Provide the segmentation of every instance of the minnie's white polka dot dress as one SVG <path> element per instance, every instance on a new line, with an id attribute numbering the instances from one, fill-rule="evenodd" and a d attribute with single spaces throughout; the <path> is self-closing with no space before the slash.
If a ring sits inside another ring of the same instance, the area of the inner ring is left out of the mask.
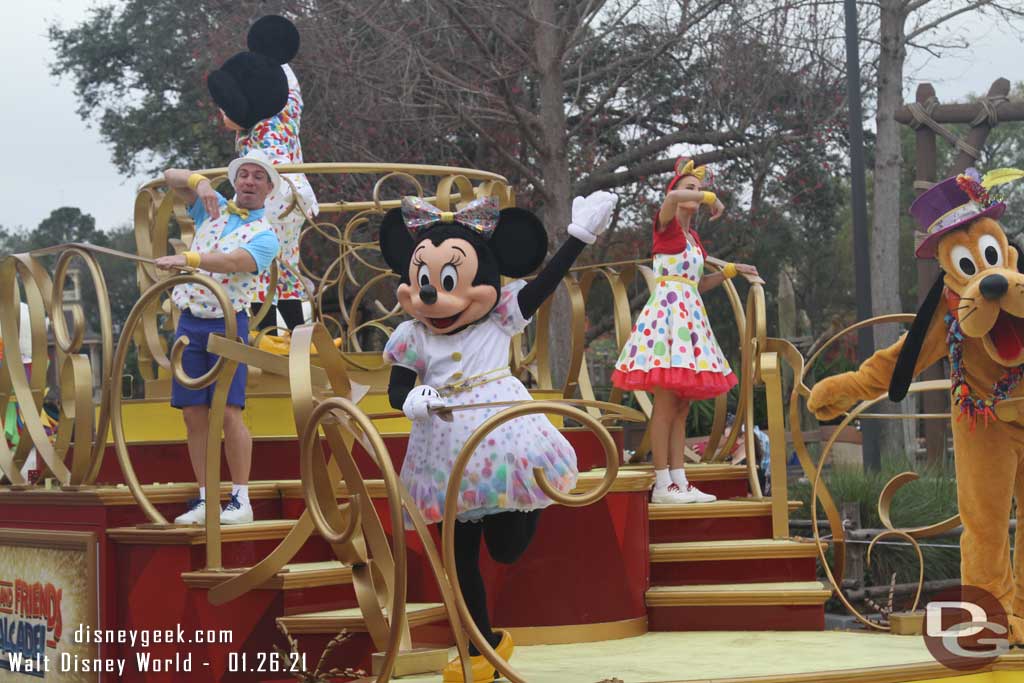
<path id="1" fill-rule="evenodd" d="M 384 361 L 414 370 L 422 382 L 437 389 L 449 405 L 532 400 L 525 386 L 508 372 L 510 338 L 525 329 L 529 321 L 523 318 L 516 297 L 525 282 L 517 281 L 503 287 L 498 304 L 490 316 L 451 336 L 432 334 L 420 321 L 404 321 L 394 331 L 384 349 Z M 552 502 L 537 485 L 532 469 L 540 467 L 556 491 L 569 492 L 575 485 L 578 471 L 575 452 L 570 444 L 542 413 L 516 418 L 491 432 L 472 456 L 459 487 L 458 520 L 470 522 L 491 514 L 512 510 L 525 511 L 548 507 Z M 401 478 L 428 524 L 442 521 L 449 478 L 461 448 L 480 424 L 506 406 L 452 412 L 450 423 L 437 416 L 413 423 Z"/>

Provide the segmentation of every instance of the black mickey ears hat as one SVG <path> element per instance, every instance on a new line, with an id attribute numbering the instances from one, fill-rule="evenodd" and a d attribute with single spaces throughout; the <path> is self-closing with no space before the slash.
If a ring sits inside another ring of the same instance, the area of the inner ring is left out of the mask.
<path id="1" fill-rule="evenodd" d="M 218 69 L 210 73 L 207 79 L 208 89 L 215 103 L 233 121 L 247 130 L 260 121 L 276 115 L 286 106 L 288 98 L 288 84 L 287 77 L 281 66 L 296 55 L 299 45 L 299 36 L 294 24 L 285 18 L 275 15 L 268 15 L 255 22 L 249 32 L 247 40 L 250 51 L 241 52 L 231 57 Z"/>
<path id="2" fill-rule="evenodd" d="M 293 23 L 285 17 L 277 15 L 266 15 L 255 22 L 250 29 L 247 38 L 247 44 L 249 51 L 267 56 L 281 64 L 285 64 L 291 61 L 297 54 L 300 44 L 299 32 Z"/>

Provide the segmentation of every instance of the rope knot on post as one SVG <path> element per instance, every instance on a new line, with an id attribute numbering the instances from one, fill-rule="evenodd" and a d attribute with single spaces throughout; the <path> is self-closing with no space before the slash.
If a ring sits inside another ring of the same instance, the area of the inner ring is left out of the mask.
<path id="1" fill-rule="evenodd" d="M 939 102 L 936 96 L 931 96 L 923 103 L 910 103 L 906 106 L 913 118 L 909 124 L 912 129 L 917 130 L 923 125 L 928 127 L 943 137 L 961 151 L 976 161 L 980 156 L 980 151 L 968 143 L 948 128 L 937 122 L 932 115 Z M 987 104 L 991 110 L 991 115 L 995 116 L 995 108 L 988 102 L 987 98 L 983 98 L 983 107 Z M 982 112 L 979 116 L 987 116 L 986 110 L 983 108 Z"/>
<path id="2" fill-rule="evenodd" d="M 975 127 L 987 122 L 989 127 L 995 127 L 999 122 L 998 111 L 998 107 L 1009 100 L 1008 95 L 987 95 L 979 99 L 978 102 L 982 108 L 969 125 Z"/>

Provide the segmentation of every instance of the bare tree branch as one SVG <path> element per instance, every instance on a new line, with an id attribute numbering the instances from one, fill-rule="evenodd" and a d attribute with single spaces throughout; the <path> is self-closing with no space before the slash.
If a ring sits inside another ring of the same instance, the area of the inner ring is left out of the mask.
<path id="1" fill-rule="evenodd" d="M 651 175 L 667 173 L 673 170 L 676 159 L 656 159 L 634 165 L 625 171 L 599 174 L 592 174 L 574 186 L 573 192 L 578 195 L 585 195 L 597 190 L 612 188 L 628 183 L 642 180 Z M 697 166 L 740 157 L 762 146 L 752 144 L 720 149 L 691 156 Z"/>
<path id="2" fill-rule="evenodd" d="M 919 36 L 940 26 L 949 20 L 962 14 L 974 11 L 983 7 L 994 4 L 995 0 L 978 0 L 974 2 L 966 2 L 961 6 L 926 23 L 916 27 L 906 34 L 905 41 L 909 42 Z"/>
<path id="3" fill-rule="evenodd" d="M 609 159 L 594 171 L 595 174 L 606 173 L 644 158 L 657 154 L 674 145 L 685 143 L 695 145 L 714 145 L 718 146 L 742 140 L 743 134 L 736 132 L 728 132 L 722 133 L 710 131 L 697 131 L 687 129 L 668 134 L 644 145 L 632 148 L 625 152 Z"/>

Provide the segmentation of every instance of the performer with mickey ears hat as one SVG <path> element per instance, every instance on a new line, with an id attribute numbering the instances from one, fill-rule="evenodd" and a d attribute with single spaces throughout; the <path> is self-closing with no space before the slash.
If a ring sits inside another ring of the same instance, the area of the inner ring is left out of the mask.
<path id="1" fill-rule="evenodd" d="M 236 148 L 240 156 L 259 149 L 274 165 L 303 163 L 300 135 L 303 101 L 299 82 L 288 64 L 298 52 L 300 41 L 298 30 L 289 19 L 277 15 L 267 15 L 256 21 L 247 34 L 248 51 L 234 55 L 208 76 L 208 89 L 221 114 L 226 127 L 236 132 Z M 260 324 L 261 329 L 277 326 L 276 311 L 280 311 L 287 327 L 291 329 L 305 321 L 301 302 L 309 297 L 299 269 L 299 239 L 303 224 L 318 213 L 319 207 L 314 192 L 304 173 L 282 174 L 280 188 L 267 198 L 266 215 L 278 237 L 281 247 L 275 305 Z M 253 304 L 254 315 L 267 295 L 270 275 L 263 273 L 257 297 Z"/>
<path id="2" fill-rule="evenodd" d="M 501 276 L 521 278 L 535 271 L 544 261 L 548 245 L 545 227 L 535 215 L 518 207 L 500 210 L 493 196 L 475 200 L 457 212 L 444 212 L 418 198 L 409 198 L 385 215 L 380 228 L 381 253 L 399 278 L 398 301 L 412 319 L 397 326 L 385 346 L 384 360 L 392 366 L 388 392 L 391 405 L 402 410 L 413 423 L 400 477 L 427 523 L 442 522 L 448 481 L 457 456 L 472 432 L 504 405 L 452 411 L 446 420 L 432 412 L 447 406 L 527 400 L 532 396 L 509 369 L 509 340 L 527 327 L 532 316 L 557 287 L 585 246 L 607 229 L 617 198 L 606 191 L 574 199 L 568 239 L 531 283 L 518 279 L 502 287 Z M 544 415 L 517 417 L 494 430 L 471 457 L 461 483 L 454 540 L 458 580 L 476 626 L 503 659 L 512 656 L 513 644 L 509 633 L 491 631 L 484 582 L 478 565 L 482 539 L 496 562 L 513 564 L 531 544 L 541 510 L 552 503 L 535 482 L 534 468 L 541 468 L 554 489 L 568 493 L 576 484 L 577 464 L 573 448 Z M 492 681 L 496 669 L 473 646 L 470 651 L 473 681 Z M 443 681 L 463 682 L 460 660 L 456 658 L 443 670 Z"/>

